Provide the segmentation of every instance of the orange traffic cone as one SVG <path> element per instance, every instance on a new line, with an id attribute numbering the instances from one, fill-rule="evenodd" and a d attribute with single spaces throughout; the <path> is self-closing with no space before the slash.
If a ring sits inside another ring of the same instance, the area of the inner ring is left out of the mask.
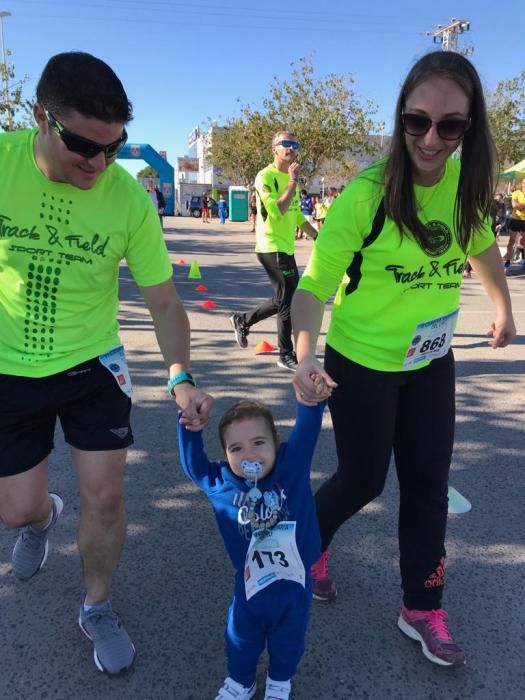
<path id="1" fill-rule="evenodd" d="M 258 354 L 274 352 L 276 349 L 275 347 L 271 345 L 268 341 L 264 340 L 258 343 L 255 347 L 255 353 Z"/>
<path id="2" fill-rule="evenodd" d="M 209 291 L 208 288 L 204 285 L 202 284 L 200 284 L 194 289 L 199 292 L 204 292 Z"/>
<path id="3" fill-rule="evenodd" d="M 206 309 L 213 309 L 217 307 L 217 305 L 213 300 L 207 299 L 209 300 L 205 300 L 202 304 L 202 307 Z"/>
<path id="4" fill-rule="evenodd" d="M 177 263 L 180 264 L 186 264 L 184 258 L 183 260 L 182 258 L 178 260 Z"/>

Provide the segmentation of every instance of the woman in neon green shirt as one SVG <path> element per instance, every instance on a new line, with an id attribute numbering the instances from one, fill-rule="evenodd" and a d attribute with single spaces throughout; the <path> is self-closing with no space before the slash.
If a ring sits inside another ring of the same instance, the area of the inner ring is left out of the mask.
<path id="1" fill-rule="evenodd" d="M 314 598 L 332 600 L 338 592 L 328 572 L 328 547 L 335 532 L 344 522 L 382 492 L 393 451 L 400 488 L 399 539 L 403 602 L 398 624 L 404 633 L 421 643 L 425 657 L 440 665 L 453 666 L 464 664 L 464 652 L 451 636 L 441 601 L 445 578 L 445 542 L 448 478 L 453 444 L 455 413 L 454 361 L 450 345 L 458 312 L 461 280 L 468 257 L 497 309 L 490 333 L 493 347 L 505 347 L 515 335 L 510 299 L 498 251 L 490 227 L 490 208 L 493 192 L 494 152 L 480 79 L 470 61 L 455 52 L 435 52 L 422 57 L 408 74 L 397 103 L 393 136 L 388 156 L 359 175 L 332 204 L 293 301 L 292 316 L 299 365 L 293 381 L 298 400 L 308 405 L 329 396 L 339 462 L 337 471 L 315 494 L 322 541 L 322 557 L 313 568 Z M 338 286 L 327 337 L 324 369 L 315 354 L 324 305 Z M 462 144 L 461 161 L 449 157 Z"/>

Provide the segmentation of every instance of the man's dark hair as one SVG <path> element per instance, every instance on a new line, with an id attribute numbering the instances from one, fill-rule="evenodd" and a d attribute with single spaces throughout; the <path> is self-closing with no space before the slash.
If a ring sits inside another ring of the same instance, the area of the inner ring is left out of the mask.
<path id="1" fill-rule="evenodd" d="M 482 86 L 476 69 L 465 57 L 455 52 L 435 51 L 425 55 L 417 61 L 410 71 L 400 91 L 396 108 L 394 129 L 386 162 L 385 177 L 385 209 L 387 216 L 394 220 L 400 231 L 409 230 L 419 241 L 429 244 L 429 233 L 418 217 L 413 185 L 412 165 L 406 148 L 402 118 L 407 98 L 417 86 L 433 77 L 445 78 L 455 82 L 470 99 L 469 115 L 471 123 L 462 140 L 460 174 L 455 206 L 455 222 L 461 247 L 466 251 L 473 233 L 482 227 L 485 218 L 489 216 L 494 188 L 494 174 L 496 170 L 496 153 L 490 129 Z"/>
<path id="2" fill-rule="evenodd" d="M 118 77 L 106 63 L 90 54 L 82 52 L 67 52 L 55 55 L 48 61 L 39 80 L 36 91 L 37 101 L 56 117 L 65 116 L 74 111 L 88 118 L 95 118 L 109 124 L 114 123 L 127 124 L 132 118 L 132 106 Z"/>

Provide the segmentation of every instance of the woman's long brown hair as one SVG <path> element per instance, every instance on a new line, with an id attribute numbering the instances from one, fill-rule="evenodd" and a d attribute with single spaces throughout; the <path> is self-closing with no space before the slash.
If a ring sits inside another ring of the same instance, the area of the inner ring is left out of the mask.
<path id="1" fill-rule="evenodd" d="M 415 196 L 412 165 L 405 143 L 402 116 L 408 96 L 420 84 L 433 77 L 445 78 L 454 81 L 470 99 L 470 126 L 463 137 L 461 155 L 461 167 L 455 205 L 455 225 L 459 243 L 464 251 L 468 250 L 469 243 L 474 232 L 482 227 L 484 219 L 489 216 L 493 197 L 496 162 L 495 148 L 490 130 L 483 91 L 479 77 L 473 65 L 463 56 L 455 52 L 437 51 L 425 55 L 413 66 L 402 87 L 396 106 L 394 130 L 385 166 L 385 210 L 388 217 L 394 220 L 402 235 L 406 229 L 425 247 L 432 246 L 432 235 L 418 218 Z"/>

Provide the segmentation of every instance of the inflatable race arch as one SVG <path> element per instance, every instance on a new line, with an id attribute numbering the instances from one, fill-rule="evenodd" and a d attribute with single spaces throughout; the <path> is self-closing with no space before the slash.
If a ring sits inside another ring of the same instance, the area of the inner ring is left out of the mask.
<path id="1" fill-rule="evenodd" d="M 165 214 L 171 216 L 174 214 L 174 200 L 175 196 L 174 187 L 174 168 L 155 150 L 148 144 L 131 144 L 127 143 L 118 155 L 118 159 L 126 159 L 143 160 L 149 165 L 158 173 L 160 182 L 159 187 L 163 194 L 165 199 Z"/>

